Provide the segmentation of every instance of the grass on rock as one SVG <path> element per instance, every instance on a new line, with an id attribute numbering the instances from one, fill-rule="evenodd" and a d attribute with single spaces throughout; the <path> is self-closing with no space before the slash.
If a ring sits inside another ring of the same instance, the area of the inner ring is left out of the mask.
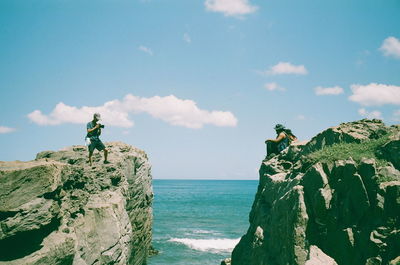
<path id="1" fill-rule="evenodd" d="M 305 158 L 306 163 L 313 164 L 319 162 L 326 163 L 333 162 L 339 160 L 345 160 L 351 158 L 356 162 L 360 162 L 364 158 L 371 158 L 375 159 L 378 167 L 387 165 L 386 161 L 381 159 L 376 155 L 379 148 L 387 142 L 388 142 L 390 135 L 385 135 L 380 138 L 376 139 L 372 139 L 363 141 L 359 143 L 340 143 L 325 147 L 322 149 L 309 154 Z"/>

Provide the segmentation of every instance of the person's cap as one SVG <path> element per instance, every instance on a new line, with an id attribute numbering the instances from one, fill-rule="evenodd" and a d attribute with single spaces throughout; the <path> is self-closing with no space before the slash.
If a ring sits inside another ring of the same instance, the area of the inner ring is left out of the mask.
<path id="1" fill-rule="evenodd" d="M 285 126 L 281 124 L 275 124 L 277 125 L 273 128 L 278 131 L 278 130 L 282 130 L 285 129 Z"/>
<path id="2" fill-rule="evenodd" d="M 94 119 L 95 117 L 98 121 L 99 120 L 101 119 L 101 115 L 99 113 L 95 113 L 94 115 Z"/>

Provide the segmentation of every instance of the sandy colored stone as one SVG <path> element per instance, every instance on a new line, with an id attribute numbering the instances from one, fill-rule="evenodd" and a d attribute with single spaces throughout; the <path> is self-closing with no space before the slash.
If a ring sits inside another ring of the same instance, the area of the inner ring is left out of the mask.
<path id="1" fill-rule="evenodd" d="M 308 260 L 305 263 L 305 265 L 337 265 L 337 264 L 334 259 L 333 259 L 327 255 L 320 249 L 316 246 L 313 245 L 311 246 L 310 247 Z"/>
<path id="2" fill-rule="evenodd" d="M 87 164 L 87 149 L 83 146 L 72 146 L 59 151 L 45 151 L 38 154 L 36 160 L 27 162 L 0 162 L 0 182 L 5 188 L 0 191 L 0 264 L 67 264 L 82 265 L 97 264 L 144 265 L 151 245 L 152 223 L 152 205 L 153 195 L 151 181 L 151 168 L 145 152 L 122 143 L 105 143 L 109 151 L 109 159 L 111 163 L 106 165 L 102 163 L 103 158 L 101 153 L 97 152 L 93 155 L 93 168 Z"/>

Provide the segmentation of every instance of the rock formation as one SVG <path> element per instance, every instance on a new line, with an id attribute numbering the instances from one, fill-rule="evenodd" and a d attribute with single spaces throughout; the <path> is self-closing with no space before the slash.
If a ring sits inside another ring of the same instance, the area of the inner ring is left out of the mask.
<path id="1" fill-rule="evenodd" d="M 145 264 L 151 243 L 152 223 L 152 201 L 153 197 L 151 181 L 150 165 L 144 152 L 131 146 L 121 143 L 108 143 L 110 165 L 103 164 L 101 154 L 97 152 L 93 155 L 94 167 L 87 165 L 87 149 L 83 146 L 74 146 L 57 152 L 47 151 L 39 153 L 34 161 L 26 162 L 0 162 L 0 264 L 74 264 L 78 265 L 95 264 L 126 264 L 141 265 Z"/>
<path id="2" fill-rule="evenodd" d="M 316 265 L 327 264 L 351 265 L 366 264 L 399 264 L 400 256 L 400 126 L 385 126 L 380 120 L 363 120 L 356 122 L 346 123 L 326 130 L 316 136 L 305 145 L 292 145 L 280 154 L 268 160 L 263 161 L 260 170 L 260 181 L 249 218 L 250 226 L 232 253 L 232 265 L 273 265 L 296 264 Z"/>

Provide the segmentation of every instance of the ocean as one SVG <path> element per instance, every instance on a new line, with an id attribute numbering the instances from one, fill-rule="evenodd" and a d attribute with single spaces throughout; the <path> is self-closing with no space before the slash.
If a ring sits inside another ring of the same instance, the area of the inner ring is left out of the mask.
<path id="1" fill-rule="evenodd" d="M 148 265 L 219 265 L 222 259 L 229 257 L 234 247 L 239 241 L 240 237 L 246 233 L 249 224 L 248 218 L 258 185 L 258 180 L 153 180 L 154 197 L 153 212 L 154 217 L 153 232 L 153 247 L 158 250 L 159 254 L 148 259 Z"/>

